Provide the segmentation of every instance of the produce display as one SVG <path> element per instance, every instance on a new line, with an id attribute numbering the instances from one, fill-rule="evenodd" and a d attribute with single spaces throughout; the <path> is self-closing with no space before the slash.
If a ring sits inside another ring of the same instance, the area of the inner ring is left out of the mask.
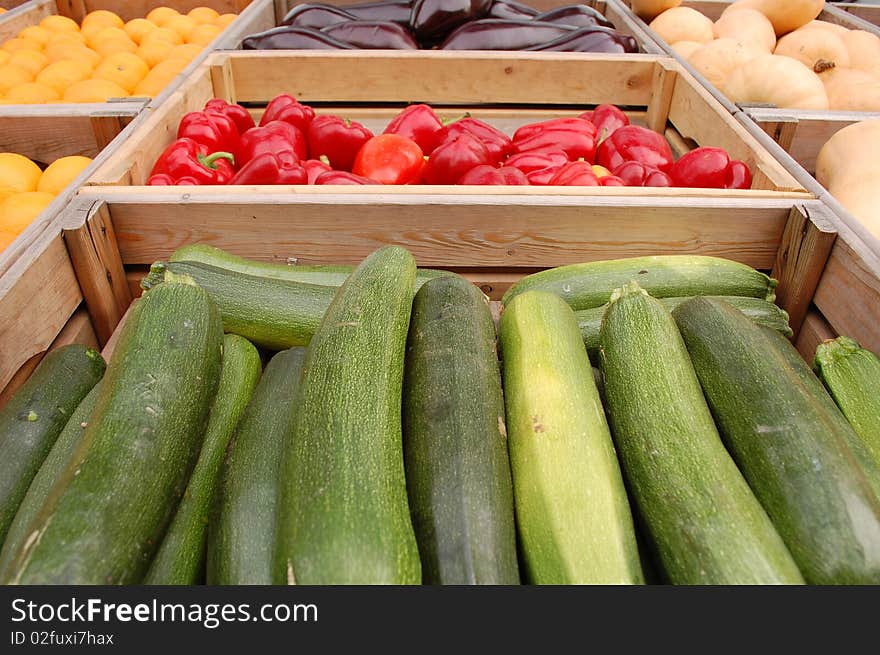
<path id="1" fill-rule="evenodd" d="M 880 38 L 876 34 L 816 19 L 824 7 L 824 0 L 739 0 L 727 7 L 720 18 L 714 22 L 694 8 L 682 6 L 680 2 L 632 2 L 633 9 L 650 22 L 649 26 L 713 85 L 735 103 L 770 104 L 781 108 L 853 111 L 880 111 Z"/>
<path id="2" fill-rule="evenodd" d="M 5 440 L 28 430 L 29 452 L 4 459 L 4 533 L 0 570 L 2 583 L 199 584 L 393 584 L 644 583 L 646 560 L 657 563 L 660 581 L 676 584 L 877 584 L 880 580 L 879 359 L 845 337 L 818 347 L 817 378 L 783 335 L 790 333 L 784 312 L 772 308 L 776 280 L 737 262 L 702 256 L 643 257 L 564 266 L 525 277 L 508 290 L 497 329 L 480 290 L 457 274 L 419 269 L 406 249 L 388 245 L 352 267 L 290 266 L 253 262 L 198 243 L 154 266 L 108 363 L 88 347 L 72 346 L 51 353 L 0 414 Z M 294 325 L 301 345 L 262 344 L 265 371 L 249 335 Z M 227 312 L 261 287 L 286 286 L 287 300 L 254 303 L 249 316 Z M 599 312 L 598 336 L 584 337 L 582 312 Z M 240 281 L 202 285 L 206 271 Z M 308 296 L 316 288 L 330 299 L 319 311 Z"/>
<path id="3" fill-rule="evenodd" d="M 750 189 L 752 177 L 748 164 L 733 159 L 720 147 L 697 147 L 675 160 L 669 143 L 662 135 L 642 126 L 631 124 L 626 113 L 616 106 L 603 105 L 574 117 L 555 118 L 524 125 L 510 136 L 484 121 L 467 116 L 446 123 L 426 104 L 409 105 L 390 121 L 382 134 L 375 135 L 362 124 L 331 114 L 317 114 L 313 108 L 284 93 L 270 101 L 257 126 L 246 108 L 215 97 L 202 110 L 184 115 L 178 124 L 177 139 L 165 148 L 153 167 L 146 184 L 161 186 L 175 185 L 426 184 L 581 186 L 619 186 Z"/>
<path id="4" fill-rule="evenodd" d="M 281 26 L 244 38 L 241 45 L 245 49 L 376 49 L 509 50 L 629 53 L 640 52 L 638 41 L 629 35 L 616 31 L 613 24 L 600 12 L 586 5 L 576 4 L 559 7 L 543 12 L 513 0 L 389 0 L 340 6 L 317 3 L 298 4 L 283 18 Z"/>
<path id="5" fill-rule="evenodd" d="M 236 18 L 236 14 L 221 14 L 208 7 L 196 7 L 184 15 L 172 8 L 163 6 L 152 10 L 146 16 L 125 22 L 115 13 L 102 9 L 91 12 L 84 17 L 81 24 L 65 16 L 49 15 L 36 24 L 22 29 L 17 36 L 0 44 L 0 104 L 96 103 L 123 97 L 152 97 L 158 94 Z"/>
<path id="6" fill-rule="evenodd" d="M 43 170 L 35 162 L 17 153 L 1 152 L 0 157 L 0 253 L 13 242 L 18 235 L 93 161 L 89 158 L 82 156 L 70 156 L 57 159 Z"/>

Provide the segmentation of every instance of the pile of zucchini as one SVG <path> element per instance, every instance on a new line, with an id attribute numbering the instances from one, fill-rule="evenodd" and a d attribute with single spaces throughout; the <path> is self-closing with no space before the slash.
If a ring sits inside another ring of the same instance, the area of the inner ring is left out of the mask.
<path id="1" fill-rule="evenodd" d="M 33 375 L 0 412 L 0 584 L 573 584 L 880 584 L 880 359 L 845 337 L 819 346 L 814 373 L 789 343 L 788 316 L 773 303 L 775 280 L 744 265 L 711 257 L 647 257 L 562 267 L 526 277 L 508 291 L 497 329 L 487 300 L 475 286 L 453 273 L 416 268 L 412 255 L 400 247 L 381 248 L 356 267 L 279 266 L 247 260 L 196 244 L 153 266 L 107 366 L 99 353 L 80 345 L 49 352 Z"/>

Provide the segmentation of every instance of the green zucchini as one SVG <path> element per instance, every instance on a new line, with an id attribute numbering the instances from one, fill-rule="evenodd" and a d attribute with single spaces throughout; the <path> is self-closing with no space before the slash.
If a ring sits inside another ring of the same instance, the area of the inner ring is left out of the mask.
<path id="1" fill-rule="evenodd" d="M 229 334 L 224 336 L 220 380 L 205 432 L 204 442 L 186 489 L 170 525 L 144 579 L 144 584 L 165 585 L 190 585 L 199 583 L 204 576 L 207 527 L 218 478 L 228 444 L 237 423 L 249 401 L 260 377 L 261 363 L 258 352 L 252 344 L 240 336 Z"/>
<path id="2" fill-rule="evenodd" d="M 277 352 L 267 366 L 236 428 L 229 446 L 218 495 L 218 508 L 210 526 L 207 568 L 208 584 L 272 584 L 272 557 L 277 521 L 277 502 L 281 470 L 280 463 L 296 409 L 296 396 L 305 355 L 304 347 Z"/>
<path id="3" fill-rule="evenodd" d="M 814 366 L 842 412 L 862 441 L 876 463 L 880 466 L 880 359 L 872 352 L 861 347 L 858 342 L 848 337 L 842 336 L 818 345 Z"/>
<path id="4" fill-rule="evenodd" d="M 340 265 L 313 265 L 268 263 L 242 258 L 215 247 L 205 244 L 190 244 L 177 249 L 170 257 L 170 262 L 180 262 L 201 263 L 228 270 L 254 276 L 337 287 L 343 283 L 353 270 L 354 266 Z M 447 277 L 455 274 L 443 270 L 425 269 L 418 269 L 416 276 L 416 291 L 424 282 L 437 277 Z"/>
<path id="5" fill-rule="evenodd" d="M 31 523 L 43 506 L 54 483 L 68 465 L 81 440 L 95 405 L 101 384 L 100 380 L 82 400 L 73 413 L 32 481 L 9 529 L 0 556 L 0 578 L 18 553 L 27 536 Z"/>
<path id="6" fill-rule="evenodd" d="M 682 305 L 673 312 L 727 447 L 788 546 L 806 580 L 813 584 L 875 584 L 880 582 L 880 505 L 851 451 L 820 404 L 761 329 L 725 303 L 698 297 Z"/>
<path id="7" fill-rule="evenodd" d="M 486 297 L 471 283 L 458 276 L 431 280 L 415 296 L 407 345 L 403 399 L 404 454 L 411 515 L 421 560 L 424 584 L 519 584 L 510 466 L 508 456 L 500 373 L 495 346 L 495 328 Z"/>
<path id="8" fill-rule="evenodd" d="M 190 278 L 206 291 L 219 308 L 225 331 L 240 335 L 257 345 L 272 350 L 280 350 L 308 344 L 335 294 L 337 288 L 296 282 L 263 278 L 230 271 L 205 264 L 180 262 L 166 264 L 157 263 L 152 266 L 150 274 L 141 283 L 147 289 L 179 277 Z"/>
<path id="9" fill-rule="evenodd" d="M 32 480 L 77 406 L 105 372 L 105 362 L 98 352 L 87 346 L 72 344 L 48 353 L 30 377 L 0 411 L 0 526 L 0 543 L 2 543 Z"/>
<path id="10" fill-rule="evenodd" d="M 600 339 L 607 405 L 613 434 L 631 490 L 667 579 L 674 584 L 796 584 L 804 582 L 790 553 L 722 443 L 682 339 L 668 310 L 633 281 L 614 293 L 602 324 Z M 737 312 L 744 322 L 754 325 L 743 314 Z"/>
<path id="11" fill-rule="evenodd" d="M 572 310 L 557 296 L 544 292 L 531 292 L 517 296 L 502 314 L 500 328 L 504 377 L 505 401 L 515 499 L 516 522 L 527 578 L 534 584 L 638 584 L 643 582 L 631 511 L 603 409 Z"/>
<path id="12" fill-rule="evenodd" d="M 792 335 L 787 312 L 771 302 L 757 298 L 737 296 L 723 296 L 718 298 L 725 301 L 741 311 L 759 325 L 769 327 L 787 336 Z M 575 311 L 579 327 L 585 345 L 588 350 L 599 348 L 599 336 L 601 324 L 607 305 L 600 307 Z M 670 312 L 691 297 L 659 298 L 662 305 Z"/>
<path id="13" fill-rule="evenodd" d="M 655 298 L 709 295 L 754 297 L 770 302 L 774 300 L 777 281 L 743 264 L 717 257 L 672 255 L 643 257 L 591 262 L 560 267 L 529 275 L 512 286 L 505 294 L 502 301 L 505 306 L 517 295 L 528 290 L 544 290 L 560 295 L 575 311 L 600 307 L 608 302 L 613 291 L 631 281 L 636 281 Z"/>
<path id="14" fill-rule="evenodd" d="M 331 584 L 420 583 L 420 560 L 409 513 L 405 482 L 401 427 L 402 378 L 415 275 L 415 262 L 408 251 L 391 245 L 369 255 L 340 288 L 312 341 L 306 357 L 295 425 L 285 452 L 274 576 L 276 583 Z"/>
<path id="15" fill-rule="evenodd" d="M 124 584 L 140 582 L 173 514 L 198 453 L 219 376 L 222 338 L 221 322 L 216 308 L 202 289 L 190 284 L 164 284 L 144 295 L 127 320 L 102 383 L 91 420 L 70 462 L 51 489 L 45 503 L 32 524 L 31 535 L 3 578 L 5 583 L 38 584 Z"/>

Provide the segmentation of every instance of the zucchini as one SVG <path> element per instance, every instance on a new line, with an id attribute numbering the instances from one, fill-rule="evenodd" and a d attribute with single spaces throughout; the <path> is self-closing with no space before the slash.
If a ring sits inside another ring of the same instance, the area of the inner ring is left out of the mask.
<path id="1" fill-rule="evenodd" d="M 272 584 L 272 557 L 277 521 L 276 509 L 281 470 L 280 463 L 296 408 L 295 401 L 306 350 L 295 348 L 276 353 L 267 366 L 236 428 L 229 446 L 218 494 L 218 508 L 210 528 L 207 568 L 208 584 Z"/>
<path id="2" fill-rule="evenodd" d="M 43 506 L 54 483 L 68 465 L 81 440 L 95 405 L 101 382 L 99 381 L 82 400 L 73 413 L 34 477 L 7 533 L 0 556 L 0 578 L 18 553 L 27 536 L 31 523 Z"/>
<path id="3" fill-rule="evenodd" d="M 225 331 L 240 335 L 257 345 L 272 350 L 280 350 L 308 344 L 336 292 L 336 288 L 289 281 L 269 279 L 233 272 L 205 264 L 177 262 L 167 264 L 157 263 L 152 266 L 150 274 L 142 282 L 142 287 L 149 289 L 160 283 L 171 281 L 179 277 L 190 278 L 207 292 L 219 309 Z"/>
<path id="4" fill-rule="evenodd" d="M 392 245 L 378 250 L 366 258 L 341 287 L 308 348 L 299 397 L 299 407 L 284 459 L 274 577 L 276 583 L 329 584 L 420 583 L 420 560 L 409 513 L 405 482 L 401 428 L 401 398 L 405 350 L 413 293 L 416 264 L 408 251 Z"/>
<path id="5" fill-rule="evenodd" d="M 519 584 L 510 466 L 508 458 L 500 373 L 495 346 L 495 328 L 486 297 L 471 283 L 458 276 L 435 279 L 425 284 L 415 296 L 407 345 L 403 399 L 404 456 L 411 514 L 421 561 L 424 584 Z"/>
<path id="6" fill-rule="evenodd" d="M 874 353 L 861 347 L 858 342 L 848 337 L 842 336 L 818 345 L 814 366 L 842 412 L 870 453 L 874 461 L 880 466 L 880 360 Z"/>
<path id="7" fill-rule="evenodd" d="M 30 377 L 0 411 L 0 536 L 1 544 L 33 479 L 75 409 L 104 373 L 105 362 L 98 352 L 87 346 L 72 344 L 48 353 Z"/>
<path id="8" fill-rule="evenodd" d="M 190 585 L 199 583 L 204 576 L 207 527 L 218 478 L 230 437 L 249 400 L 260 377 L 261 363 L 258 352 L 252 344 L 240 336 L 230 334 L 224 336 L 220 380 L 206 429 L 201 451 L 177 510 L 145 577 L 144 583 L 156 585 Z"/>
<path id="9" fill-rule="evenodd" d="M 737 296 L 724 296 L 718 297 L 741 311 L 759 325 L 771 328 L 786 336 L 792 335 L 787 312 L 771 302 L 757 298 Z M 607 305 L 600 307 L 575 311 L 584 344 L 588 350 L 593 350 L 599 347 L 599 335 L 602 321 Z M 691 297 L 659 298 L 662 305 L 670 312 Z"/>
<path id="10" fill-rule="evenodd" d="M 655 298 L 709 295 L 754 297 L 770 302 L 774 300 L 777 281 L 743 264 L 717 257 L 672 255 L 643 257 L 583 263 L 555 268 L 530 275 L 517 282 L 505 294 L 501 302 L 506 306 L 517 295 L 528 290 L 545 290 L 559 295 L 575 310 L 596 308 L 606 304 L 614 290 L 631 281 L 636 281 Z"/>
<path id="11" fill-rule="evenodd" d="M 527 579 L 534 584 L 637 584 L 643 581 L 631 512 L 603 409 L 572 310 L 560 298 L 545 292 L 531 292 L 517 296 L 501 316 L 500 332 L 503 360 L 505 398 L 515 499 L 516 521 Z"/>
<path id="12" fill-rule="evenodd" d="M 788 546 L 806 580 L 813 584 L 855 584 L 880 582 L 880 505 L 852 453 L 823 408 L 762 330 L 725 303 L 698 297 L 682 305 L 673 312 L 727 447 Z"/>
<path id="13" fill-rule="evenodd" d="M 600 353 L 605 379 L 605 391 L 612 432 L 636 503 L 667 579 L 674 584 L 796 584 L 804 582 L 790 553 L 722 443 L 682 339 L 668 310 L 633 281 L 614 293 L 602 324 Z M 753 325 L 743 314 L 737 312 L 743 322 Z"/>
<path id="14" fill-rule="evenodd" d="M 228 270 L 253 276 L 337 287 L 341 285 L 353 270 L 354 266 L 340 265 L 313 265 L 268 263 L 242 258 L 215 247 L 205 244 L 190 244 L 177 249 L 170 257 L 170 262 L 180 262 L 201 263 Z M 416 291 L 424 282 L 437 277 L 447 277 L 455 274 L 447 271 L 430 269 L 418 269 L 416 275 Z"/>
<path id="15" fill-rule="evenodd" d="M 91 420 L 68 466 L 59 477 L 33 523 L 29 539 L 15 559 L 3 581 L 24 584 L 124 584 L 140 582 L 174 512 L 196 458 L 219 377 L 222 331 L 217 309 L 203 290 L 191 284 L 164 284 L 144 295 L 127 320 L 102 383 Z"/>

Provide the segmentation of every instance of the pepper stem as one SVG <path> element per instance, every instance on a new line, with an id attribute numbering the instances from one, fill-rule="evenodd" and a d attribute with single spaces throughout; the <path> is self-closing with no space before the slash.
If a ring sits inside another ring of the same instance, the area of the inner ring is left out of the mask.
<path id="1" fill-rule="evenodd" d="M 232 154 L 228 152 L 216 152 L 209 155 L 198 154 L 198 161 L 207 168 L 213 170 L 217 169 L 215 162 L 221 159 L 227 159 L 230 163 L 234 165 L 234 158 Z"/>

